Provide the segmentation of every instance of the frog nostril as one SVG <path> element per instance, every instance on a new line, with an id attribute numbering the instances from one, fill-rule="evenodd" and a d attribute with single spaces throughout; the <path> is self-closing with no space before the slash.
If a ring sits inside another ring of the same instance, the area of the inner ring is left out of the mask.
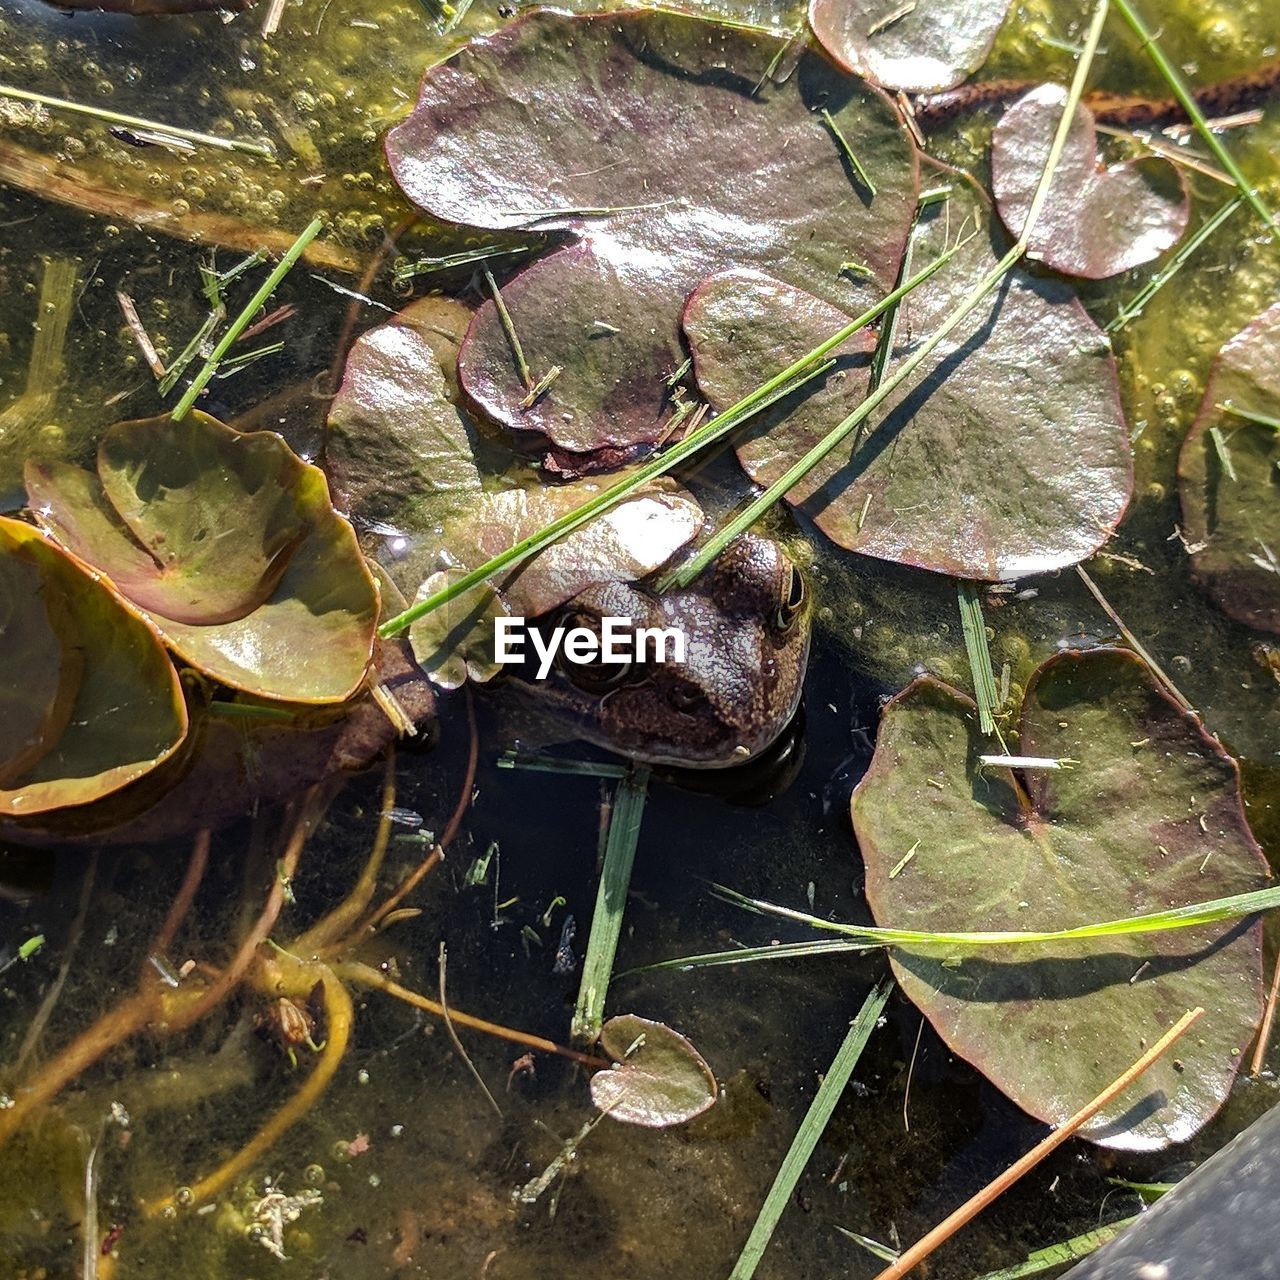
<path id="1" fill-rule="evenodd" d="M 668 691 L 668 699 L 672 706 L 680 711 L 687 712 L 691 711 L 703 704 L 706 700 L 702 691 L 692 686 L 684 684 L 677 684 Z"/>

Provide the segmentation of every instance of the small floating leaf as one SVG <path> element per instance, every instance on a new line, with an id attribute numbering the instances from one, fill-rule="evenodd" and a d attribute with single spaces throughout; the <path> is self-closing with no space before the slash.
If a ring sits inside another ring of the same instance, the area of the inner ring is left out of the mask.
<path id="1" fill-rule="evenodd" d="M 1150 155 L 1104 167 L 1098 163 L 1094 115 L 1085 105 L 1078 106 L 1043 209 L 1031 237 L 1028 256 L 1064 274 L 1092 279 L 1106 278 L 1151 261 L 1178 242 L 1185 231 L 1189 215 L 1189 195 L 1178 168 L 1167 160 Z M 991 159 L 992 187 L 1001 218 L 1012 236 L 1020 235 L 1068 95 L 1064 87 L 1047 83 L 1028 92 L 1004 114 L 993 132 Z"/>
<path id="2" fill-rule="evenodd" d="M 350 526 L 332 509 L 323 473 L 296 457 L 281 438 L 271 433 L 242 434 L 206 415 L 195 412 L 179 424 L 166 417 L 114 426 L 100 444 L 97 474 L 65 464 L 27 464 L 28 502 L 44 529 L 77 558 L 106 574 L 121 595 L 143 610 L 165 640 L 183 659 L 225 684 L 264 696 L 299 702 L 341 702 L 359 687 L 370 659 L 379 598 Z M 230 575 L 231 589 L 222 582 L 224 562 Z"/>
<path id="3" fill-rule="evenodd" d="M 1280 306 L 1277 302 L 1223 346 L 1212 369 L 1200 409 L 1181 449 L 1178 466 L 1185 539 L 1190 547 L 1193 574 L 1228 615 L 1251 626 L 1280 634 L 1280 431 L 1268 423 L 1280 416 Z M 1213 442 L 1216 429 L 1228 448 L 1233 476 L 1229 474 Z"/>
<path id="4" fill-rule="evenodd" d="M 956 86 L 984 62 L 1012 0 L 920 0 L 904 3 L 893 0 L 810 0 L 809 21 L 820 44 L 841 66 L 888 88 L 913 93 L 938 91 Z"/>
<path id="5" fill-rule="evenodd" d="M 866 866 L 866 895 L 878 925 L 938 932 L 1066 928 L 1256 890 L 1268 883 L 1269 871 L 1244 816 L 1236 763 L 1163 693 L 1143 663 L 1127 651 L 1105 649 L 1055 656 L 1033 674 L 1022 709 L 1020 746 L 1028 755 L 1080 761 L 1072 770 L 1021 772 L 982 764 L 976 709 L 969 697 L 929 676 L 918 679 L 886 706 L 872 763 L 852 800 L 853 823 Z M 1146 1047 L 1143 1040 L 1198 1004 L 1210 1010 L 1174 1058 L 1152 1067 L 1139 1094 L 1131 1092 L 1086 1126 L 1084 1135 L 1104 1145 L 1136 1150 L 1158 1149 L 1191 1137 L 1223 1104 L 1262 1011 L 1261 930 L 1257 923 L 1235 921 L 1194 929 L 1075 942 L 984 948 L 980 955 L 934 946 L 895 947 L 890 958 L 898 981 L 954 1052 L 971 1062 L 1026 1111 L 1050 1124 L 1060 1123 L 1097 1094 Z M 907 872 L 890 873 L 913 842 L 920 846 Z"/>
<path id="6" fill-rule="evenodd" d="M 4 728 L 19 727 L 23 735 L 18 750 L 9 749 L 0 797 L 0 814 L 20 820 L 95 801 L 148 774 L 175 752 L 187 733 L 187 713 L 176 671 L 150 627 L 107 588 L 28 524 L 0 517 L 0 613 L 7 656 L 0 677 L 0 704 L 21 714 Z M 33 653 L 27 641 L 39 636 L 49 645 L 42 654 Z M 10 660 L 19 653 L 26 655 L 22 666 Z"/>
<path id="7" fill-rule="evenodd" d="M 593 1075 L 590 1084 L 593 1103 L 613 1119 L 646 1127 L 659 1128 L 684 1123 L 711 1108 L 719 1092 L 714 1073 L 690 1042 L 667 1025 L 634 1015 L 621 1015 L 609 1019 L 602 1028 L 599 1045 L 617 1065 Z"/>
<path id="8" fill-rule="evenodd" d="M 570 234 L 572 241 L 500 284 L 503 303 L 535 379 L 555 365 L 564 370 L 533 405 L 493 299 L 481 306 L 460 354 L 460 375 L 467 394 L 490 418 L 515 431 L 534 432 L 578 453 L 654 442 L 671 414 L 664 379 L 683 361 L 678 325 L 683 299 L 700 278 L 719 268 L 768 265 L 775 274 L 828 299 L 874 296 L 839 274 L 850 258 L 867 265 L 871 288 L 890 289 L 915 201 L 916 157 L 901 123 L 882 94 L 834 69 L 821 55 L 806 53 L 785 83 L 755 90 L 781 42 L 763 33 L 663 11 L 571 16 L 542 10 L 468 44 L 455 58 L 426 72 L 416 109 L 387 139 L 389 163 L 405 194 L 436 217 L 491 230 L 525 226 Z M 852 176 L 840 144 L 818 114 L 823 107 L 875 185 L 875 196 Z"/>

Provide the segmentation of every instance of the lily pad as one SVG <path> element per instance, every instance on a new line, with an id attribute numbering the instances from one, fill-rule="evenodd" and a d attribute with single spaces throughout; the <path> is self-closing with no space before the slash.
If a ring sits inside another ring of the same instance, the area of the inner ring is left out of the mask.
<path id="1" fill-rule="evenodd" d="M 156 636 L 143 619 L 30 525 L 0 516 L 0 612 L 6 656 L 0 688 L 0 703 L 16 715 L 4 727 L 22 734 L 16 749 L 8 745 L 0 794 L 0 816 L 22 820 L 97 800 L 152 772 L 176 751 L 187 733 L 187 713 L 177 673 Z M 31 646 L 39 638 L 48 646 L 40 653 Z"/>
<path id="2" fill-rule="evenodd" d="M 1011 4 L 1011 0 L 923 0 L 913 5 L 899 5 L 892 0 L 810 0 L 809 22 L 820 44 L 841 66 L 888 88 L 913 93 L 938 91 L 956 86 L 983 63 Z"/>
<path id="3" fill-rule="evenodd" d="M 396 179 L 411 199 L 439 219 L 490 229 L 528 227 L 565 233 L 571 242 L 525 269 L 502 287 L 503 298 L 534 379 L 560 365 L 557 380 L 532 404 L 494 302 L 479 309 L 460 353 L 460 378 L 467 394 L 490 418 L 512 430 L 539 433 L 566 450 L 582 452 L 654 442 L 671 413 L 666 378 L 683 360 L 678 321 L 683 300 L 696 282 L 717 269 L 759 266 L 832 302 L 865 303 L 872 291 L 890 288 L 915 203 L 916 155 L 892 107 L 880 92 L 838 71 L 822 56 L 806 52 L 791 75 L 774 84 L 767 72 L 782 43 L 768 35 L 663 11 L 573 16 L 536 10 L 426 73 L 414 113 L 388 136 L 387 152 Z M 840 274 L 849 259 L 866 267 L 870 280 L 858 285 Z M 874 196 L 850 165 L 836 129 L 876 188 Z"/>
<path id="4" fill-rule="evenodd" d="M 455 688 L 467 677 L 487 681 L 500 669 L 493 656 L 493 619 L 500 613 L 532 618 L 546 614 L 591 587 L 602 583 L 635 581 L 656 571 L 700 533 L 703 517 L 701 508 L 687 493 L 670 482 L 658 480 L 556 542 L 490 587 L 478 587 L 421 619 L 409 630 L 415 657 L 442 687 Z M 590 480 L 570 484 L 507 490 L 486 496 L 446 528 L 439 547 L 452 563 L 425 581 L 418 596 L 423 599 L 445 584 L 447 573 L 476 567 L 593 497 L 603 486 Z"/>
<path id="5" fill-rule="evenodd" d="M 1108 344 L 1070 291 L 1060 283 L 1016 272 L 939 346 L 905 394 L 899 393 L 861 437 L 856 431 L 786 497 L 838 545 L 882 559 L 979 580 L 1011 579 L 1079 562 L 1101 547 L 1125 511 L 1132 489 L 1131 453 Z M 714 275 L 691 295 L 684 320 L 700 390 L 717 407 L 728 406 L 760 383 L 762 373 L 795 360 L 848 322 L 848 312 L 757 272 Z M 739 460 L 756 483 L 769 485 L 866 398 L 869 374 L 866 358 L 846 351 L 836 371 L 734 435 Z M 938 327 L 997 256 L 981 234 L 961 254 L 903 301 L 899 333 L 910 336 L 887 372 Z M 948 221 L 945 213 L 923 222 L 916 249 L 918 263 L 941 251 Z"/>
<path id="6" fill-rule="evenodd" d="M 1189 218 L 1189 195 L 1180 171 L 1170 161 L 1150 155 L 1103 167 L 1098 160 L 1094 115 L 1083 103 L 1077 107 L 1060 161 L 1030 241 L 1028 256 L 1063 274 L 1092 279 L 1106 278 L 1154 260 L 1181 239 Z M 1066 88 L 1047 83 L 1031 90 L 1006 111 L 993 131 L 991 157 L 992 187 L 1000 216 L 1012 236 L 1020 236 L 1067 99 Z"/>
<path id="7" fill-rule="evenodd" d="M 331 406 L 326 431 L 325 466 L 336 496 L 360 527 L 385 532 L 386 536 L 443 527 L 444 521 L 482 495 L 481 478 L 474 459 L 475 438 L 468 422 L 450 402 L 437 350 L 440 336 L 434 333 L 439 300 L 430 297 L 410 305 L 386 323 L 369 330 L 354 345 L 345 365 L 342 382 Z"/>
<path id="8" fill-rule="evenodd" d="M 646 1127 L 661 1128 L 683 1123 L 708 1110 L 715 1102 L 719 1088 L 712 1070 L 690 1042 L 667 1025 L 634 1015 L 622 1015 L 609 1019 L 602 1029 L 599 1045 L 617 1065 L 593 1075 L 590 1086 L 593 1103 L 612 1119 Z"/>
<path id="9" fill-rule="evenodd" d="M 67 464 L 30 462 L 25 470 L 29 504 L 43 528 L 75 557 L 106 574 L 121 595 L 142 609 L 171 648 L 189 663 L 225 684 L 267 697 L 307 703 L 342 701 L 359 687 L 369 662 L 378 612 L 378 594 L 349 525 L 332 509 L 323 473 L 302 461 L 273 433 L 244 434 L 198 412 L 179 424 L 166 417 L 113 426 L 100 443 L 97 474 Z"/>
<path id="10" fill-rule="evenodd" d="M 1162 692 L 1143 663 L 1125 650 L 1059 654 L 1041 666 L 1030 680 L 1021 715 L 1019 748 L 1028 755 L 1078 761 L 1073 769 L 1022 771 L 983 766 L 975 705 L 966 695 L 928 676 L 916 680 L 886 706 L 871 767 L 852 797 L 852 818 L 866 867 L 866 896 L 878 924 L 933 931 L 1049 930 L 1130 916 L 1258 889 L 1270 879 L 1267 865 L 1244 817 L 1236 763 Z M 1208 1010 L 1191 1037 L 1147 1073 L 1141 1083 L 1085 1126 L 1083 1136 L 1118 1149 L 1153 1150 L 1188 1139 L 1213 1116 L 1226 1098 L 1262 1011 L 1261 926 L 1239 921 L 1212 926 L 1078 942 L 967 949 L 928 946 L 893 949 L 891 961 L 899 982 L 955 1053 L 973 1063 L 1017 1104 L 1046 1123 L 1059 1124 L 1095 1096 L 1184 1012 L 1198 1005 Z"/>
<path id="11" fill-rule="evenodd" d="M 1280 305 L 1276 303 L 1223 346 L 1211 372 L 1199 413 L 1182 447 L 1178 464 L 1184 536 L 1191 548 L 1192 572 L 1227 615 L 1251 626 L 1280 634 L 1280 427 L 1224 411 L 1220 406 L 1229 405 L 1275 423 L 1280 420 Z"/>

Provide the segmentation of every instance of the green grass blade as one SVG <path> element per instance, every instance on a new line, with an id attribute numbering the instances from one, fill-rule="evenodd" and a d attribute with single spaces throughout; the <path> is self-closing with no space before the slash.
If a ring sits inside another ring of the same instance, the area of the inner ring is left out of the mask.
<path id="1" fill-rule="evenodd" d="M 1051 146 L 1018 240 L 993 269 L 981 278 L 933 334 L 852 412 L 748 506 L 712 536 L 680 570 L 673 580 L 685 587 L 734 540 L 753 525 L 830 454 L 922 365 L 945 338 L 983 302 L 1025 255 L 1035 225 L 1042 210 L 1096 51 L 1110 0 L 1099 0 Z"/>
<path id="2" fill-rule="evenodd" d="M 728 1280 L 751 1280 L 800 1178 L 848 1083 L 892 989 L 892 982 L 873 989 L 862 1005 L 817 1092 L 776 1175 L 746 1243 Z"/>
<path id="3" fill-rule="evenodd" d="M 1280 229 L 1271 212 L 1208 124 L 1204 115 L 1176 69 L 1160 48 L 1153 34 L 1127 0 L 1114 0 L 1117 11 L 1141 41 L 1147 53 L 1200 136 L 1226 173 L 1233 179 L 1242 197 L 1247 201 L 1273 234 L 1280 234 Z"/>
<path id="4" fill-rule="evenodd" d="M 573 1038 L 590 1044 L 598 1039 L 603 1022 L 605 998 L 611 979 L 646 799 L 650 770 L 642 765 L 621 781 L 618 787 L 608 833 L 600 881 L 572 1025 Z"/>
<path id="5" fill-rule="evenodd" d="M 1109 334 L 1118 331 L 1140 315 L 1152 299 L 1199 249 L 1204 243 L 1244 202 L 1242 196 L 1236 196 L 1221 206 L 1186 242 L 1166 265 L 1131 299 L 1122 305 L 1116 315 L 1103 329 Z"/>
<path id="6" fill-rule="evenodd" d="M 957 582 L 958 602 L 966 651 L 970 666 L 979 713 L 980 729 L 984 735 L 993 735 L 996 729 L 994 715 L 1000 700 L 990 655 L 980 597 L 973 582 Z"/>
<path id="7" fill-rule="evenodd" d="M 194 405 L 233 343 L 237 340 L 323 227 L 323 220 L 317 216 L 303 231 L 227 330 L 172 412 L 170 417 L 175 421 L 181 420 Z"/>
<path id="8" fill-rule="evenodd" d="M 1142 1215 L 1138 1215 L 1111 1223 L 1031 1253 L 1024 1263 L 987 1273 L 976 1280 L 1026 1280 L 1087 1256 L 1117 1236 Z"/>
<path id="9" fill-rule="evenodd" d="M 754 947 L 745 947 L 727 951 L 682 957 L 653 963 L 628 970 L 618 976 L 632 976 L 666 970 L 688 971 L 697 968 L 714 967 L 759 961 L 793 958 L 802 958 L 822 954 L 861 952 L 876 949 L 881 944 L 830 939 Z"/>
<path id="10" fill-rule="evenodd" d="M 1280 907 L 1280 886 L 1258 890 L 1141 915 L 1047 931 L 989 931 L 933 932 L 847 924 L 748 897 L 722 885 L 711 885 L 714 895 L 754 913 L 776 916 L 847 937 L 860 943 L 882 946 L 941 946 L 967 948 L 1084 940 L 1150 933 L 1197 926 L 1252 915 Z"/>
<path id="11" fill-rule="evenodd" d="M 559 538 L 626 498 L 644 483 L 667 472 L 819 374 L 828 353 L 848 340 L 854 333 L 872 323 L 946 264 L 959 251 L 959 244 L 938 257 L 902 285 L 809 352 L 778 373 L 734 405 L 711 419 L 678 443 L 633 471 L 629 476 L 468 573 L 449 586 L 383 623 L 378 630 L 382 639 L 399 635 L 418 619 L 458 597 L 475 586 L 537 554 Z"/>

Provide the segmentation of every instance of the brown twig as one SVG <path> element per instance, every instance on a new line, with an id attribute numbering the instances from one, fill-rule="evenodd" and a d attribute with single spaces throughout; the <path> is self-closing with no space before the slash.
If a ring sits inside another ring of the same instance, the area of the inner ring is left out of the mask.
<path id="1" fill-rule="evenodd" d="M 1084 1124 L 1128 1088 L 1189 1029 L 1204 1012 L 1203 1008 L 1195 1008 L 1184 1015 L 1149 1049 L 1095 1098 L 908 1249 L 893 1263 L 878 1274 L 875 1280 L 901 1280 L 1017 1181 L 1077 1132 Z"/>
<path id="2" fill-rule="evenodd" d="M 295 872 L 301 852 L 315 824 L 327 806 L 316 804 L 325 789 L 318 785 L 309 789 L 303 799 L 287 845 L 280 859 L 265 902 L 257 920 L 241 944 L 232 960 L 200 997 L 175 1015 L 165 1029 L 171 1031 L 185 1029 L 198 1021 L 220 1002 L 240 983 L 275 924 L 286 900 L 289 884 Z"/>
<path id="3" fill-rule="evenodd" d="M 386 918 L 399 904 L 443 858 L 444 850 L 457 834 L 466 811 L 470 804 L 478 765 L 478 734 L 473 699 L 469 688 L 464 690 L 470 739 L 467 767 L 459 797 L 445 830 L 428 855 L 402 882 L 388 899 L 354 931 L 352 936 L 356 941 L 376 930 Z"/>
<path id="4" fill-rule="evenodd" d="M 211 833 L 207 829 L 199 832 L 196 836 L 183 881 L 148 954 L 164 955 L 169 949 L 194 900 L 195 895 L 206 871 L 211 841 Z"/>
<path id="5" fill-rule="evenodd" d="M 581 1052 L 547 1039 L 498 1024 L 452 1009 L 448 1014 L 456 1025 L 466 1026 L 527 1047 L 559 1055 L 593 1068 L 608 1068 L 611 1064 L 603 1058 Z M 442 1018 L 444 1011 L 440 1004 L 396 983 L 378 970 L 360 962 L 350 961 L 334 966 L 338 976 L 367 987 L 380 990 L 424 1011 Z"/>
<path id="6" fill-rule="evenodd" d="M 1261 1025 L 1251 1064 L 1251 1076 L 1258 1077 L 1262 1073 L 1271 1035 L 1278 998 L 1280 994 L 1280 955 L 1277 959 Z"/>
<path id="7" fill-rule="evenodd" d="M 447 951 L 446 944 L 442 941 L 439 946 L 438 959 L 439 983 L 439 1002 L 442 1018 L 448 1036 L 455 1051 L 466 1066 L 500 1121 L 504 1119 L 502 1110 L 466 1050 L 456 1032 L 448 1005 L 446 991 Z"/>

